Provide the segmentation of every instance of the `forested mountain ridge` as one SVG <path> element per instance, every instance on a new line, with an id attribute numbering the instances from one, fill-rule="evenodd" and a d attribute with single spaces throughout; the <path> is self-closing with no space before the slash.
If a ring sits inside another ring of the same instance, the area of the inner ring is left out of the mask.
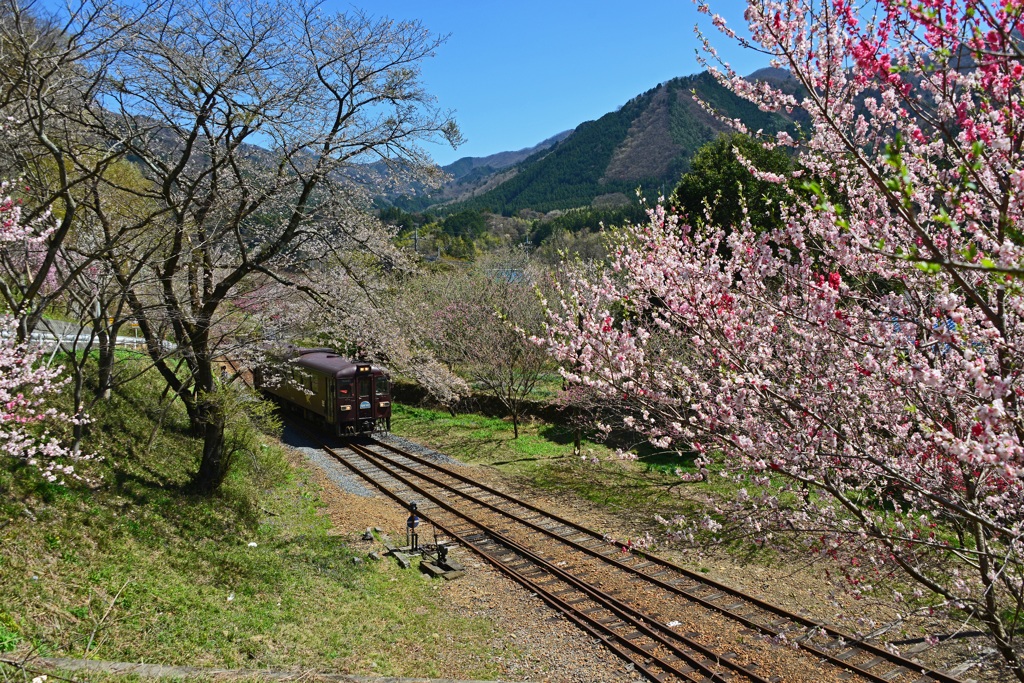
<path id="1" fill-rule="evenodd" d="M 531 147 L 515 151 L 500 152 L 483 157 L 463 157 L 441 169 L 451 175 L 454 181 L 464 180 L 469 176 L 482 170 L 486 171 L 495 172 L 516 164 L 528 158 L 538 152 L 549 149 L 572 134 L 573 130 L 566 130 L 551 137 Z"/>
<path id="2" fill-rule="evenodd" d="M 450 177 L 441 187 L 429 191 L 418 183 L 407 183 L 389 191 L 380 198 L 382 204 L 390 204 L 403 209 L 418 211 L 434 205 L 461 201 L 491 189 L 509 177 L 508 169 L 539 152 L 549 149 L 572 134 L 573 130 L 566 130 L 530 147 L 514 151 L 505 151 L 481 157 L 463 157 L 440 169 Z M 369 177 L 379 181 L 393 176 L 384 163 L 378 162 L 365 167 Z"/>
<path id="3" fill-rule="evenodd" d="M 700 147 L 730 129 L 694 100 L 694 94 L 726 118 L 739 119 L 753 130 L 776 131 L 791 127 L 793 122 L 781 116 L 761 111 L 725 89 L 707 72 L 664 82 L 594 121 L 583 122 L 564 139 L 495 174 L 473 177 L 473 169 L 465 170 L 460 183 L 465 194 L 453 192 L 450 183 L 447 191 L 434 195 L 434 203 L 442 203 L 445 211 L 469 209 L 507 214 L 523 209 L 545 211 L 618 201 L 631 196 L 637 188 L 664 193 L 671 190 Z M 787 77 L 786 72 L 766 74 L 762 69 L 751 78 L 769 77 L 773 82 Z"/>

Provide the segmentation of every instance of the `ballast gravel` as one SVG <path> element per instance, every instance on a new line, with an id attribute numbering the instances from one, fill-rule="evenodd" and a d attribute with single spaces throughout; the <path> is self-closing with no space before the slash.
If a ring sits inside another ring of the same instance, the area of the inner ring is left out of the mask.
<path id="1" fill-rule="evenodd" d="M 374 496 L 375 492 L 368 487 L 365 482 L 346 467 L 329 456 L 308 437 L 297 430 L 290 427 L 285 427 L 281 440 L 286 445 L 301 453 L 309 462 L 319 468 L 330 481 L 342 491 L 359 496 L 367 497 Z"/>
<path id="2" fill-rule="evenodd" d="M 537 597 L 502 575 L 466 548 L 456 547 L 450 557 L 467 567 L 465 575 L 454 581 L 436 580 L 439 598 L 459 615 L 489 619 L 496 627 L 489 643 L 491 660 L 501 666 L 500 679 L 504 681 L 559 683 L 624 683 L 644 680 L 623 661 L 546 605 Z M 362 534 L 369 527 L 378 527 L 400 542 L 407 511 L 379 493 L 366 491 L 369 495 L 352 492 L 335 480 L 329 467 L 322 467 L 319 462 L 332 463 L 313 448 L 289 440 L 286 434 L 286 443 L 299 452 L 310 465 L 315 479 L 321 486 L 325 512 L 332 522 L 333 532 L 346 539 L 352 548 L 368 553 L 382 550 L 376 541 L 362 541 Z M 436 664 L 445 677 L 469 679 L 480 663 L 460 660 L 458 651 L 452 650 L 450 660 Z"/>
<path id="3" fill-rule="evenodd" d="M 408 452 L 433 461 L 443 465 L 462 465 L 459 461 L 443 453 L 439 452 L 417 443 L 391 434 L 376 436 L 378 441 L 383 442 L 408 451 Z"/>

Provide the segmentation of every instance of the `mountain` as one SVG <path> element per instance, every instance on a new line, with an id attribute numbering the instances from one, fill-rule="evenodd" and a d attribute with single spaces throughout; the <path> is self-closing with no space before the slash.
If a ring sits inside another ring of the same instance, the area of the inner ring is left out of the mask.
<path id="1" fill-rule="evenodd" d="M 439 189 L 429 194 L 429 199 L 421 198 L 420 205 L 452 203 L 462 201 L 488 191 L 514 175 L 509 169 L 537 154 L 548 150 L 572 134 L 573 130 L 568 130 L 551 137 L 531 147 L 515 151 L 502 152 L 484 157 L 464 157 L 441 169 L 453 178 Z"/>
<path id="2" fill-rule="evenodd" d="M 538 152 L 548 149 L 572 134 L 573 130 L 567 130 L 549 138 L 531 147 L 509 152 L 501 152 L 483 157 L 464 157 L 442 168 L 447 173 L 451 175 L 455 181 L 460 181 L 470 175 L 482 171 L 495 172 L 518 163 Z"/>
<path id="3" fill-rule="evenodd" d="M 667 194 L 687 169 L 696 150 L 730 128 L 694 100 L 694 94 L 724 118 L 741 120 L 751 129 L 772 133 L 793 127 L 793 121 L 777 114 L 765 112 L 728 91 L 706 72 L 662 83 L 595 121 L 582 122 L 575 130 L 542 143 L 524 159 L 499 168 L 493 158 L 511 159 L 530 150 L 475 159 L 461 159 L 445 169 L 456 178 L 431 198 L 436 210 L 445 212 L 469 209 L 509 214 L 521 209 L 546 211 L 607 203 L 611 197 L 631 197 L 637 188 Z M 768 80 L 776 85 L 792 80 L 787 72 L 776 69 L 763 69 L 751 75 L 751 80 Z"/>
<path id="4" fill-rule="evenodd" d="M 441 168 L 450 178 L 442 187 L 427 192 L 420 183 L 400 183 L 378 198 L 382 205 L 393 205 L 408 211 L 422 211 L 433 205 L 457 202 L 487 191 L 508 177 L 502 172 L 541 151 L 549 149 L 570 135 L 574 131 L 568 130 L 551 137 L 531 147 L 515 151 L 505 151 L 483 157 L 463 157 Z M 394 177 L 381 161 L 360 168 L 366 177 L 380 184 L 382 180 Z"/>

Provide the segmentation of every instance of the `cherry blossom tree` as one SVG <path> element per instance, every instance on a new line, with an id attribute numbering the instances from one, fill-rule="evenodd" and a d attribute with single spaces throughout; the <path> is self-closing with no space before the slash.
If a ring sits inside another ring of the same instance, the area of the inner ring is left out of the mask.
<path id="1" fill-rule="evenodd" d="M 157 3 L 141 3 L 132 7 L 113 8 L 109 2 L 72 2 L 58 12 L 36 0 L 0 0 L 0 118 L 3 128 L 0 138 L 0 176 L 23 178 L 26 218 L 53 217 L 46 238 L 16 248 L 10 244 L 0 256 L 0 299 L 9 313 L 20 320 L 19 336 L 25 340 L 35 329 L 47 308 L 58 303 L 72 284 L 98 257 L 97 249 L 73 264 L 62 260 L 62 252 L 80 231 L 84 213 L 83 200 L 93 188 L 106 182 L 100 179 L 129 152 L 116 136 L 90 134 L 95 119 L 92 105 L 101 95 L 102 75 L 124 45 L 131 44 L 140 19 L 158 7 Z"/>
<path id="2" fill-rule="evenodd" d="M 433 353 L 454 372 L 466 378 L 474 388 L 496 399 L 507 412 L 512 421 L 514 438 L 518 438 L 520 425 L 526 412 L 528 398 L 550 364 L 548 356 L 535 345 L 526 342 L 519 330 L 539 331 L 542 314 L 535 293 L 539 278 L 537 270 L 530 266 L 528 255 L 523 251 L 506 247 L 455 273 L 439 273 L 425 281 L 418 297 L 421 305 L 420 325 Z"/>
<path id="3" fill-rule="evenodd" d="M 433 318 L 418 295 L 424 275 L 410 257 L 410 252 L 397 246 L 393 240 L 394 230 L 383 225 L 372 215 L 362 213 L 349 218 L 348 231 L 361 237 L 334 250 L 314 267 L 292 273 L 287 289 L 279 283 L 264 285 L 245 298 L 267 302 L 252 306 L 248 301 L 244 307 L 253 313 L 262 338 L 300 340 L 307 345 L 330 347 L 352 357 L 360 357 L 382 363 L 393 373 L 411 379 L 441 404 L 452 405 L 470 388 L 435 356 L 429 342 Z M 238 349 L 234 357 L 248 358 L 243 349 Z"/>
<path id="4" fill-rule="evenodd" d="M 1024 240 L 1020 228 L 1024 199 L 1024 55 L 1020 30 L 1024 5 L 1017 1 L 878 2 L 872 15 L 842 0 L 753 0 L 745 13 L 750 33 L 744 39 L 716 15 L 711 22 L 727 36 L 771 55 L 801 86 L 783 91 L 766 82 L 747 82 L 720 61 L 703 35 L 714 73 L 735 92 L 769 111 L 803 111 L 808 122 L 800 135 L 781 134 L 764 145 L 795 147 L 798 168 L 785 176 L 749 169 L 762 181 L 802 180 L 810 198 L 790 191 L 781 207 L 782 227 L 758 232 L 746 217 L 737 225 L 691 227 L 656 206 L 648 222 L 619 231 L 613 239 L 609 268 L 595 275 L 567 265 L 543 340 L 560 360 L 567 380 L 622 398 L 632 411 L 622 419 L 658 447 L 696 450 L 696 480 L 716 472 L 735 481 L 736 498 L 711 506 L 705 519 L 665 519 L 680 537 L 729 525 L 765 545 L 793 535 L 811 551 L 840 561 L 855 597 L 887 587 L 894 599 L 940 607 L 980 623 L 1017 679 L 1024 681 L 1018 632 L 1024 607 L 1024 465 L 1021 373 L 1024 368 Z"/>
<path id="5" fill-rule="evenodd" d="M 51 482 L 62 481 L 64 477 L 78 477 L 72 463 L 88 457 L 65 449 L 46 427 L 70 419 L 47 404 L 61 386 L 59 368 L 49 368 L 39 363 L 40 352 L 30 350 L 26 344 L 18 341 L 19 319 L 6 315 L 0 318 L 0 456 L 17 460 L 39 471 L 46 480 Z M 0 249 L 13 245 L 17 248 L 45 240 L 54 228 L 44 216 L 32 221 L 23 220 L 21 202 L 11 197 L 12 183 L 0 182 Z"/>
<path id="6" fill-rule="evenodd" d="M 138 199 L 123 232 L 130 237 L 108 245 L 103 257 L 123 292 L 156 369 L 185 407 L 194 433 L 203 437 L 203 454 L 192 484 L 197 492 L 212 493 L 221 485 L 229 460 L 224 451 L 226 418 L 223 405 L 212 399 L 217 389 L 219 361 L 232 346 L 223 331 L 237 321 L 231 304 L 269 280 L 302 287 L 302 272 L 331 264 L 335 252 L 367 253 L 378 240 L 358 217 L 369 205 L 360 180 L 359 164 L 381 160 L 397 170 L 429 172 L 433 167 L 420 145 L 424 140 L 460 141 L 457 125 L 422 86 L 419 66 L 444 42 L 417 22 L 399 22 L 359 12 L 331 13 L 320 2 L 201 2 L 194 0 L 156 5 L 125 34 L 116 19 L 123 14 L 135 17 L 136 4 L 109 0 L 92 39 L 113 47 L 95 78 L 97 94 L 86 103 L 85 122 L 93 139 L 119 141 L 149 182 L 137 187 L 116 186 Z"/>

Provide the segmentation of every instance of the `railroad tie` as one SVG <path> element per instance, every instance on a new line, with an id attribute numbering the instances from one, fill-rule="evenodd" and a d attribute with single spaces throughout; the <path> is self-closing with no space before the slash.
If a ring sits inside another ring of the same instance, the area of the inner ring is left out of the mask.
<path id="1" fill-rule="evenodd" d="M 701 604 L 746 623 L 740 632 L 753 635 L 761 628 L 785 635 L 792 645 L 800 644 L 809 656 L 834 673 L 859 671 L 875 680 L 928 683 L 944 680 L 938 674 L 922 675 L 920 668 L 903 661 L 900 665 L 872 647 L 845 642 L 810 631 L 799 616 L 780 617 L 783 612 L 716 585 L 643 552 L 633 553 L 605 540 L 598 532 L 588 531 L 518 501 L 507 502 L 498 492 L 446 474 L 421 476 L 438 478 L 424 488 L 430 492 L 412 494 L 408 487 L 379 467 L 359 467 L 378 474 L 385 488 L 401 487 L 405 498 L 450 500 L 459 518 L 495 519 L 493 531 L 483 523 L 457 521 L 456 534 L 509 574 L 518 573 L 520 581 L 553 603 L 582 616 L 570 617 L 599 640 L 605 642 L 652 681 L 738 681 L 757 676 L 752 665 L 738 666 L 750 658 L 746 645 L 731 645 L 736 651 L 719 655 L 695 645 L 703 654 L 693 655 L 700 665 L 687 666 L 685 648 L 669 658 L 668 650 L 678 645 L 657 645 L 664 636 L 670 644 L 686 638 L 700 641 L 696 633 L 683 633 L 685 626 L 667 627 L 674 615 L 670 605 Z M 642 594 L 652 609 L 660 598 L 666 616 L 649 609 L 635 622 L 617 611 Z M 605 607 L 585 591 L 602 591 L 616 597 L 618 607 Z M 573 575 L 581 574 L 577 588 L 556 578 L 564 572 Z M 782 677 L 769 678 L 769 670 L 763 669 L 763 680 L 779 681 Z M 732 673 L 715 666 L 715 662 L 737 669 Z M 558 543 L 563 548 L 556 558 L 551 548 Z M 440 493 L 452 483 L 457 493 Z M 537 537 L 552 535 L 542 544 L 536 544 Z M 602 572 L 591 571 L 597 563 L 605 565 Z M 443 501 L 430 507 L 448 508 Z M 607 635 L 600 634 L 606 628 L 615 630 Z M 825 660 L 832 653 L 831 665 Z"/>
<path id="2" fill-rule="evenodd" d="M 840 653 L 835 657 L 840 660 L 845 661 L 859 654 L 862 654 L 864 651 L 856 647 L 852 647 Z"/>

